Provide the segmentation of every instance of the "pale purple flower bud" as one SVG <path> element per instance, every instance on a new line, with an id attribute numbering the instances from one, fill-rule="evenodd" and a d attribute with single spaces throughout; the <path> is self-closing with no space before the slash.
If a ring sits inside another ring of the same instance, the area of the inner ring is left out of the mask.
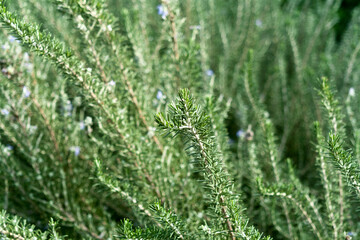
<path id="1" fill-rule="evenodd" d="M 6 43 L 3 45 L 2 44 L 2 49 L 5 50 L 11 49 L 10 48 L 10 46 L 8 42 L 4 42 Z"/>
<path id="2" fill-rule="evenodd" d="M 5 152 L 4 153 L 8 156 L 12 155 L 11 154 L 12 149 L 13 151 L 13 146 L 9 145 L 8 144 L 5 148 Z"/>
<path id="3" fill-rule="evenodd" d="M 116 84 L 117 83 L 113 80 L 111 80 L 108 84 L 111 86 L 115 86 Z"/>
<path id="4" fill-rule="evenodd" d="M 214 74 L 213 70 L 210 69 L 206 71 L 206 75 L 209 76 L 213 76 Z"/>
<path id="5" fill-rule="evenodd" d="M 70 100 L 69 99 L 64 107 L 65 112 L 66 110 L 66 115 L 69 116 L 73 115 L 72 114 L 71 111 L 72 113 L 73 106 Z"/>
<path id="6" fill-rule="evenodd" d="M 201 26 L 199 25 L 192 25 L 194 26 L 190 26 L 189 29 L 192 30 L 197 29 L 195 30 L 200 30 L 201 28 Z"/>
<path id="7" fill-rule="evenodd" d="M 78 156 L 80 153 L 80 147 L 78 146 L 73 146 L 69 148 L 71 149 L 69 150 L 73 151 L 75 156 Z"/>
<path id="8" fill-rule="evenodd" d="M 79 122 L 79 127 L 82 131 L 83 130 L 85 129 L 85 125 L 83 121 Z"/>
<path id="9" fill-rule="evenodd" d="M 355 90 L 352 86 L 349 90 L 349 96 L 354 97 L 355 95 Z"/>
<path id="10" fill-rule="evenodd" d="M 30 96 L 31 92 L 25 85 L 23 88 L 23 95 L 26 99 L 27 98 Z"/>
<path id="11" fill-rule="evenodd" d="M 163 94 L 161 90 L 158 90 L 156 97 L 159 101 L 160 100 L 163 98 Z"/>
<path id="12" fill-rule="evenodd" d="M 5 115 L 9 115 L 10 112 L 6 109 L 4 108 L 5 109 L 1 109 L 1 114 L 7 116 Z"/>
<path id="13" fill-rule="evenodd" d="M 33 64 L 32 63 L 28 63 L 28 62 L 24 64 L 24 66 L 27 72 L 30 73 L 32 72 L 33 68 Z"/>
<path id="14" fill-rule="evenodd" d="M 166 19 L 166 18 L 168 14 L 168 12 L 166 8 L 162 5 L 158 5 L 157 7 L 158 11 L 158 14 L 161 15 L 162 19 Z"/>
<path id="15" fill-rule="evenodd" d="M 259 19 L 258 18 L 255 22 L 256 26 L 258 27 L 262 27 L 262 23 L 263 24 L 261 20 Z"/>
<path id="16" fill-rule="evenodd" d="M 237 137 L 239 138 L 243 136 L 244 136 L 245 132 L 242 130 L 238 130 L 236 134 Z"/>
<path id="17" fill-rule="evenodd" d="M 15 37 L 11 35 L 8 37 L 8 38 L 10 42 L 13 42 L 17 40 L 16 37 Z"/>
<path id="18" fill-rule="evenodd" d="M 75 156 L 78 156 L 80 153 L 80 148 L 81 147 L 77 146 L 74 148 L 74 152 Z"/>

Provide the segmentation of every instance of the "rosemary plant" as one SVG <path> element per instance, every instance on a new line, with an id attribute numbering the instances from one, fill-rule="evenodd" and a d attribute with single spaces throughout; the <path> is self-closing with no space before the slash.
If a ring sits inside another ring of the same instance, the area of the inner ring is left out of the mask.
<path id="1" fill-rule="evenodd" d="M 0 178 L 0 239 L 7 239 L 244 239 L 357 239 L 360 235 L 360 126 L 359 95 L 360 9 L 353 8 L 348 24 L 339 28 L 345 0 L 238 1 L 154 0 L 0 0 Z"/>

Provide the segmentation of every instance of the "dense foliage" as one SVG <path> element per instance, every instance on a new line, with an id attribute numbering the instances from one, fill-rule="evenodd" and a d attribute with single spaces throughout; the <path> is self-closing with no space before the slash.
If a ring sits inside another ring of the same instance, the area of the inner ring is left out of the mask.
<path id="1" fill-rule="evenodd" d="M 348 24 L 339 25 L 340 0 L 313 1 L 309 0 L 243 0 L 207 0 L 0 0 L 0 63 L 2 73 L 0 79 L 0 239 L 336 239 L 357 239 L 360 235 L 360 113 L 358 109 L 360 85 L 360 10 L 355 8 Z"/>

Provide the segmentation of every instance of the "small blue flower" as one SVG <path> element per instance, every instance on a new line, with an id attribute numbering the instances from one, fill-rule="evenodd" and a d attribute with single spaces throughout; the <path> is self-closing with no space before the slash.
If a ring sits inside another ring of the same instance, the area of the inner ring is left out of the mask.
<path id="1" fill-rule="evenodd" d="M 25 85 L 23 88 L 23 95 L 26 99 L 27 98 L 30 96 L 31 92 Z"/>
<path id="2" fill-rule="evenodd" d="M 350 236 L 354 236 L 354 233 L 352 232 L 348 232 L 347 235 Z"/>
<path id="3" fill-rule="evenodd" d="M 200 30 L 201 28 L 201 26 L 199 25 L 192 25 L 194 26 L 190 26 L 189 29 L 192 30 L 197 29 L 195 30 Z"/>
<path id="4" fill-rule="evenodd" d="M 259 19 L 258 18 L 255 22 L 256 26 L 258 27 L 262 27 L 262 23 L 263 24 L 261 20 Z"/>
<path id="5" fill-rule="evenodd" d="M 168 11 L 167 10 L 164 6 L 160 4 L 160 5 L 157 6 L 159 16 L 160 14 L 162 18 L 162 19 L 166 19 L 167 15 L 168 15 Z"/>
<path id="6" fill-rule="evenodd" d="M 352 86 L 349 90 L 349 95 L 350 97 L 354 97 L 355 95 L 355 90 Z"/>
<path id="7" fill-rule="evenodd" d="M 206 75 L 209 76 L 213 76 L 214 74 L 213 70 L 210 69 L 206 71 Z"/>
<path id="8" fill-rule="evenodd" d="M 16 37 L 15 37 L 11 35 L 8 37 L 8 38 L 10 42 L 13 42 L 17 40 Z"/>
<path id="9" fill-rule="evenodd" d="M 65 105 L 65 110 L 70 111 L 72 111 L 73 107 L 72 103 L 70 103 L 72 102 L 68 100 L 66 106 Z"/>
<path id="10" fill-rule="evenodd" d="M 77 157 L 80 153 L 80 147 L 76 146 L 74 150 L 75 157 L 76 155 Z"/>
<path id="11" fill-rule="evenodd" d="M 115 86 L 116 84 L 117 83 L 113 80 L 111 80 L 108 84 L 111 86 Z"/>
<path id="12" fill-rule="evenodd" d="M 83 130 L 85 129 L 85 125 L 83 121 L 79 122 L 79 127 L 82 131 Z"/>
<path id="13" fill-rule="evenodd" d="M 4 150 L 5 150 L 4 153 L 8 156 L 12 155 L 11 154 L 12 149 L 13 151 L 13 146 L 9 145 L 7 145 Z"/>
<path id="14" fill-rule="evenodd" d="M 1 114 L 6 116 L 7 114 L 8 116 L 10 112 L 6 109 L 1 109 Z"/>
<path id="15" fill-rule="evenodd" d="M 25 68 L 28 73 L 31 73 L 33 70 L 33 64 L 31 63 L 26 62 L 24 65 Z"/>
<path id="16" fill-rule="evenodd" d="M 66 116 L 71 116 L 72 114 L 73 105 L 72 104 L 70 100 L 69 99 L 64 107 L 65 112 L 66 110 Z"/>
<path id="17" fill-rule="evenodd" d="M 244 136 L 245 132 L 242 130 L 238 130 L 236 134 L 237 137 L 239 138 L 243 136 Z"/>
<path id="18" fill-rule="evenodd" d="M 158 90 L 156 97 L 159 101 L 160 100 L 163 98 L 163 94 L 161 90 Z"/>
<path id="19" fill-rule="evenodd" d="M 4 50 L 6 50 L 10 49 L 10 46 L 8 42 L 5 43 L 5 44 L 0 47 Z"/>
<path id="20" fill-rule="evenodd" d="M 80 147 L 78 146 L 73 146 L 69 148 L 71 149 L 69 150 L 73 151 L 75 156 L 78 156 L 80 153 Z"/>

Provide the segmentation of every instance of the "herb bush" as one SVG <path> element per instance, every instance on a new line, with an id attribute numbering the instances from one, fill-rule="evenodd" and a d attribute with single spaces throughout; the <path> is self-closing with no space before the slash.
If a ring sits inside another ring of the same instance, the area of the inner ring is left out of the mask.
<path id="1" fill-rule="evenodd" d="M 360 114 L 358 110 L 360 85 L 360 10 L 355 8 L 348 24 L 339 29 L 338 13 L 341 5 L 339 0 L 310 1 L 212 0 L 18 0 L 0 1 L 1 43 L 0 62 L 2 71 L 0 82 L 0 239 L 353 239 L 360 235 Z"/>

